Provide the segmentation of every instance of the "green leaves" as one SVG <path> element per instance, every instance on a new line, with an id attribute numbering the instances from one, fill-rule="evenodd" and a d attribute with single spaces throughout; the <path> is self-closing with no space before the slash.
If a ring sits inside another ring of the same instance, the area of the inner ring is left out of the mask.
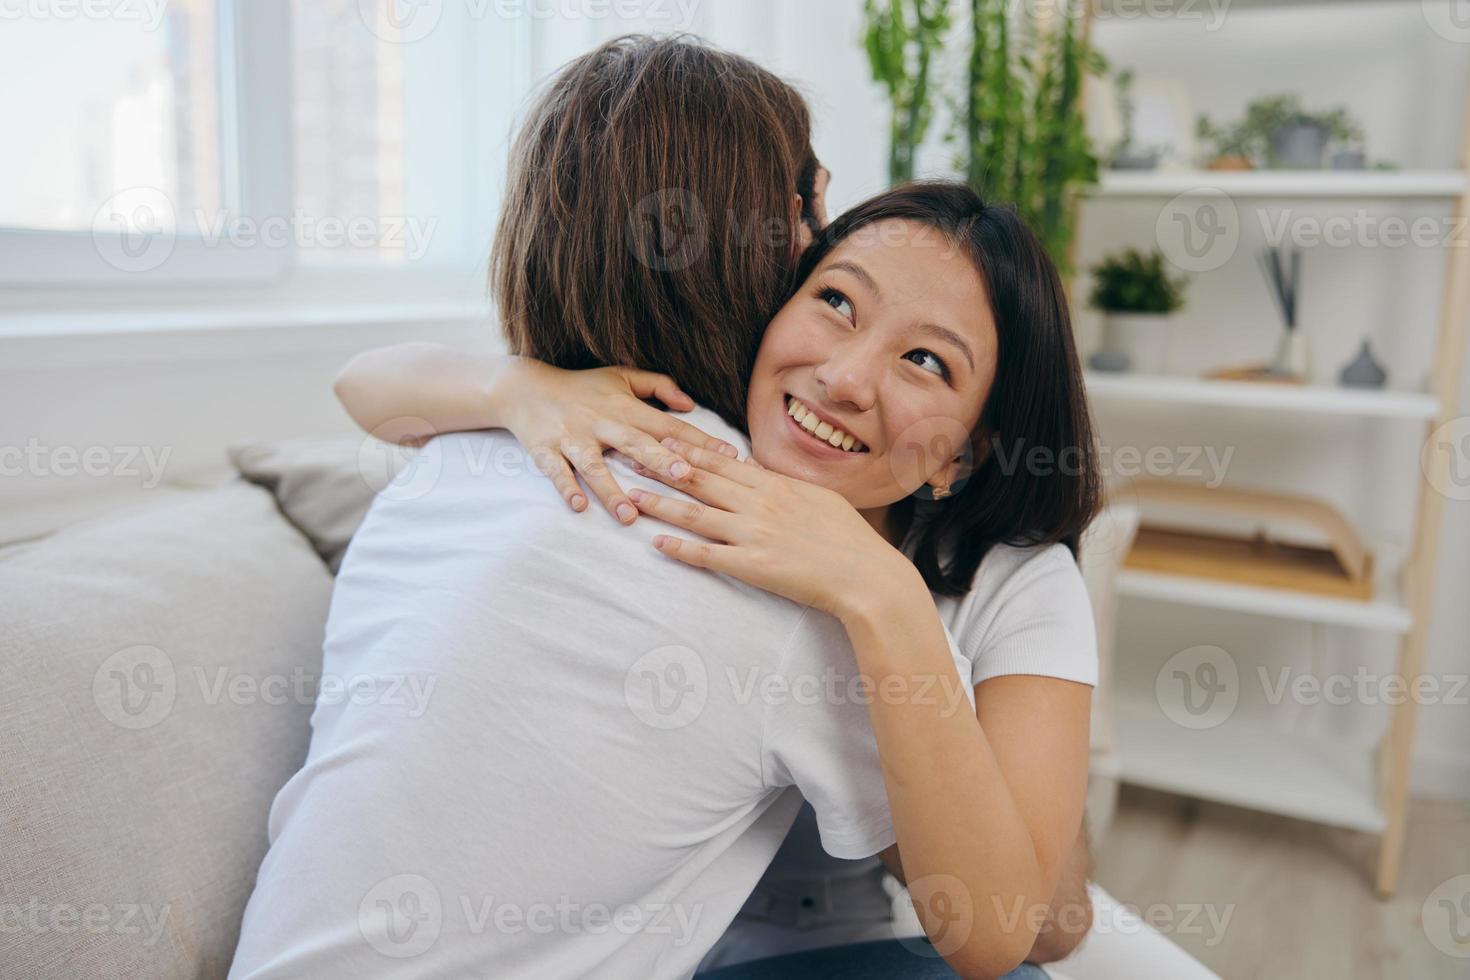
<path id="1" fill-rule="evenodd" d="M 985 99 L 973 104 L 970 120 L 972 173 L 986 173 L 992 177 L 976 187 L 987 199 L 1013 202 L 1065 274 L 1069 271 L 1069 249 L 1074 233 L 1072 197 L 1081 186 L 1096 182 L 1098 165 L 1087 137 L 1081 109 L 1082 82 L 1087 74 L 1104 71 L 1105 61 L 1090 49 L 1080 31 L 1081 3 L 1059 2 L 1054 16 L 1041 24 L 1031 6 L 1021 6 L 1019 32 L 1012 28 L 1007 0 L 972 0 L 972 25 L 984 25 L 985 38 L 975 37 L 976 44 L 986 43 L 991 36 L 1002 40 L 992 51 L 990 70 L 979 80 L 981 85 L 999 93 L 1000 111 L 993 111 Z M 1002 157 L 1005 167 L 991 166 L 989 160 Z M 1005 43 L 1014 34 L 1020 38 L 1017 46 Z"/>
<path id="2" fill-rule="evenodd" d="M 1087 137 L 1080 103 L 1084 77 L 1106 71 L 1106 61 L 1089 47 L 1080 29 L 1083 5 L 1090 0 L 1055 0 L 1053 15 L 1040 22 L 1034 5 L 1002 0 L 969 0 L 966 77 L 931 81 L 932 59 L 952 29 L 948 0 L 867 0 L 864 42 L 874 79 L 886 87 L 891 104 L 890 181 L 900 183 L 914 177 L 914 155 L 932 123 L 934 94 L 960 90 L 964 96 L 946 100 L 955 107 L 954 127 L 945 140 L 960 143 L 959 165 L 969 182 L 987 201 L 1014 204 L 1066 275 L 1069 271 L 1069 252 L 1074 233 L 1072 198 L 1080 188 L 1097 181 L 1098 163 Z"/>
<path id="3" fill-rule="evenodd" d="M 865 0 L 866 27 L 864 42 L 873 78 L 887 89 L 891 105 L 889 173 L 891 182 L 897 184 L 914 178 L 914 153 L 927 135 L 933 113 L 930 73 L 933 52 L 939 48 L 950 26 L 948 14 L 949 0 Z"/>
<path id="4" fill-rule="evenodd" d="M 1187 277 L 1170 278 L 1163 254 L 1157 250 L 1145 255 L 1132 247 L 1119 253 L 1112 253 L 1092 268 L 1093 286 L 1089 301 L 1092 306 L 1102 311 L 1136 313 L 1170 313 L 1182 307 L 1188 281 Z"/>

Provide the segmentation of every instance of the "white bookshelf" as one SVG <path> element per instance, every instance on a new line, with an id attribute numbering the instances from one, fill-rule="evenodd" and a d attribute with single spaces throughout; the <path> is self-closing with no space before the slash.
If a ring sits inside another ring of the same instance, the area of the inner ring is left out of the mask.
<path id="1" fill-rule="evenodd" d="M 1158 710 L 1151 692 L 1118 691 L 1122 779 L 1143 785 L 1381 835 L 1374 883 L 1381 897 L 1393 894 L 1401 866 L 1416 715 L 1413 700 L 1393 706 L 1389 729 L 1374 753 L 1280 733 L 1259 722 L 1236 717 L 1215 729 L 1196 732 L 1173 723 Z M 1088 395 L 1096 407 L 1128 404 L 1166 414 L 1177 405 L 1219 408 L 1218 418 L 1259 424 L 1249 413 L 1284 412 L 1399 421 L 1418 445 L 1457 411 L 1470 322 L 1470 249 L 1445 249 L 1439 259 L 1445 267 L 1427 391 L 1371 391 L 1163 376 L 1087 374 Z M 1413 683 L 1422 673 L 1446 498 L 1432 488 L 1447 481 L 1448 456 L 1436 453 L 1418 479 L 1411 548 L 1397 582 L 1379 582 L 1373 598 L 1363 601 L 1125 568 L 1117 582 L 1123 600 L 1161 602 L 1387 633 L 1400 642 L 1394 672 Z M 1111 207 L 1158 208 L 1173 197 L 1211 189 L 1235 199 L 1279 202 L 1283 206 L 1330 200 L 1384 205 L 1385 211 L 1443 208 L 1455 222 L 1470 217 L 1470 101 L 1467 97 L 1465 118 L 1459 121 L 1458 168 L 1402 170 L 1106 171 L 1084 199 Z M 1242 8 L 1265 18 L 1280 5 L 1300 6 L 1316 0 L 1242 0 Z M 1404 2 L 1403 16 L 1421 18 L 1420 3 Z M 1456 120 L 1423 120 L 1423 125 L 1452 126 Z M 1403 329 L 1426 329 L 1430 324 L 1405 324 Z"/>
<path id="2" fill-rule="evenodd" d="M 1384 833 L 1388 818 L 1378 803 L 1372 751 L 1319 738 L 1276 731 L 1239 711 L 1214 729 L 1188 729 L 1171 721 L 1155 702 L 1135 696 L 1116 703 L 1116 719 L 1122 780 L 1132 784 L 1376 834 Z"/>
<path id="3" fill-rule="evenodd" d="M 1120 595 L 1156 601 L 1401 635 L 1409 632 L 1413 624 L 1413 613 L 1394 596 L 1379 596 L 1367 601 L 1155 572 L 1125 568 L 1121 573 L 1118 586 Z"/>
<path id="4" fill-rule="evenodd" d="M 1337 388 L 1333 387 L 1215 380 L 1202 378 L 1089 371 L 1085 374 L 1088 393 L 1095 403 L 1116 402 L 1193 405 L 1267 411 L 1283 411 L 1389 419 L 1427 421 L 1437 417 L 1439 406 L 1433 395 L 1423 392 Z"/>
<path id="5" fill-rule="evenodd" d="M 1236 198 L 1316 199 L 1321 198 L 1450 200 L 1465 193 L 1470 176 L 1460 170 L 1426 171 L 1321 170 L 1315 171 L 1272 170 L 1231 171 L 1195 170 L 1191 171 L 1104 171 L 1097 186 L 1089 189 L 1088 196 L 1094 198 L 1169 198 L 1206 189 L 1218 190 Z"/>

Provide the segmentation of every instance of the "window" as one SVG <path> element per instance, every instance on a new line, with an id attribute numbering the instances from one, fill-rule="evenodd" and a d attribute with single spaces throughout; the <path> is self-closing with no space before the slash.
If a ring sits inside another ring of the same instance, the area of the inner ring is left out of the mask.
<path id="1" fill-rule="evenodd" d="M 175 0 L 156 26 L 146 19 L 36 20 L 6 25 L 0 36 L 0 57 L 12 82 L 0 89 L 0 113 L 13 137 L 24 134 L 0 160 L 0 186 L 13 190 L 0 196 L 0 225 L 50 230 L 89 230 L 95 215 L 117 188 L 153 187 L 186 208 L 219 209 L 222 187 L 219 154 L 219 99 L 215 4 L 210 0 Z M 157 219 L 172 225 L 173 215 L 160 214 Z"/>
<path id="2" fill-rule="evenodd" d="M 308 295 L 364 299 L 362 288 L 411 301 L 413 280 L 480 277 L 515 111 L 528 88 L 527 25 L 487 18 L 476 5 L 444 4 L 429 32 L 394 33 L 394 0 L 181 0 L 4 5 L 0 0 L 0 60 L 8 82 L 0 91 L 0 123 L 12 144 L 0 158 L 0 283 L 66 300 L 73 285 L 142 302 L 206 285 L 273 301 Z"/>
<path id="3" fill-rule="evenodd" d="M 401 262 L 409 252 L 404 193 L 404 45 L 385 42 L 364 27 L 356 0 L 292 0 L 293 141 L 294 165 L 293 212 L 316 225 L 297 229 L 302 261 L 341 260 Z"/>

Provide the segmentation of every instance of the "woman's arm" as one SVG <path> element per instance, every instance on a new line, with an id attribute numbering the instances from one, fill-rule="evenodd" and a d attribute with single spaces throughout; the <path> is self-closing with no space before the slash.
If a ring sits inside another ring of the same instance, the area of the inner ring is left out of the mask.
<path id="1" fill-rule="evenodd" d="M 501 398 L 518 359 L 510 356 L 459 351 L 438 343 L 412 342 L 367 351 L 353 357 L 338 374 L 332 389 L 357 426 L 385 441 L 402 444 L 419 444 L 440 433 L 503 427 Z"/>
<path id="2" fill-rule="evenodd" d="M 672 436 L 709 450 L 735 455 L 734 447 L 643 402 L 653 397 L 679 412 L 693 409 L 694 403 L 668 376 L 622 367 L 568 372 L 517 356 L 463 352 L 440 344 L 418 342 L 371 350 L 355 356 L 339 373 L 333 389 L 350 416 L 365 431 L 387 442 L 417 445 L 441 433 L 503 427 L 515 435 L 573 510 L 584 510 L 587 503 L 572 470 L 579 472 L 605 507 L 626 524 L 637 514 L 602 460 L 605 450 L 616 450 L 658 472 L 678 478 L 688 465 L 659 442 Z"/>
<path id="3" fill-rule="evenodd" d="M 961 685 L 938 610 L 918 570 L 837 493 L 688 447 L 675 445 L 697 468 L 678 486 L 703 502 L 694 504 L 635 490 L 633 500 L 644 512 L 709 539 L 696 542 L 659 534 L 653 543 L 665 554 L 697 567 L 713 569 L 833 615 L 847 628 L 859 670 L 875 693 L 869 708 L 905 876 L 921 922 L 937 951 L 963 976 L 1000 976 L 1022 962 L 1034 945 L 1081 821 L 1085 790 L 1091 688 L 1084 684 L 1038 676 L 1001 676 L 975 685 L 976 711 L 950 711 L 944 698 L 918 695 Z"/>
<path id="4" fill-rule="evenodd" d="M 1082 684 L 1037 676 L 1015 675 L 991 679 L 976 686 L 976 711 L 950 714 L 929 699 L 873 698 L 870 708 L 905 877 L 918 914 L 937 950 L 962 974 L 1000 975 L 1030 956 L 1044 923 L 1079 826 L 1084 799 L 1091 688 Z M 939 616 L 923 583 L 894 588 L 894 576 L 886 576 L 888 601 L 873 593 L 858 594 L 844 620 L 862 674 L 870 676 L 875 689 L 920 690 L 923 679 L 938 675 L 943 683 L 959 683 Z"/>
<path id="5" fill-rule="evenodd" d="M 1094 920 L 1094 912 L 1087 884 L 1093 872 L 1093 862 L 1089 835 L 1084 819 L 1071 849 L 1064 863 L 1043 924 L 1033 945 L 1026 957 L 1026 962 L 1040 964 L 1056 962 L 1071 955 L 1090 931 Z M 893 844 L 878 855 L 888 870 L 903 884 L 905 880 L 898 844 Z"/>

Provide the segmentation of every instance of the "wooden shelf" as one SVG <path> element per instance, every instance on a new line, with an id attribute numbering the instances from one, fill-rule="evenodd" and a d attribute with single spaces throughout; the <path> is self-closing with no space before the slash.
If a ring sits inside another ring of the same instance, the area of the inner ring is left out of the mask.
<path id="1" fill-rule="evenodd" d="M 1200 405 L 1271 411 L 1283 411 L 1376 418 L 1427 421 L 1437 418 L 1438 406 L 1434 397 L 1426 393 L 1406 391 L 1340 388 L 1336 387 L 1216 380 L 1192 377 L 1088 371 L 1085 376 L 1089 396 L 1097 401 L 1109 401 Z"/>
<path id="2" fill-rule="evenodd" d="M 1236 714 L 1214 729 L 1188 729 L 1169 720 L 1155 702 L 1134 697 L 1116 702 L 1121 780 L 1136 785 L 1371 833 L 1383 833 L 1387 818 L 1379 806 L 1371 750 L 1347 748 L 1317 738 L 1279 733 L 1248 717 Z"/>
<path id="3" fill-rule="evenodd" d="M 1120 572 L 1118 586 L 1121 596 L 1231 611 L 1397 634 L 1407 633 L 1412 625 L 1412 613 L 1394 596 L 1380 595 L 1367 601 L 1342 598 L 1127 568 Z"/>
<path id="4" fill-rule="evenodd" d="M 1088 198 L 1169 198 L 1192 191 L 1213 188 L 1237 198 L 1273 198 L 1430 199 L 1449 200 L 1464 194 L 1470 183 L 1470 174 L 1455 170 L 1383 171 L 1285 170 L 1218 171 L 1102 171 L 1099 186 L 1087 189 Z"/>

